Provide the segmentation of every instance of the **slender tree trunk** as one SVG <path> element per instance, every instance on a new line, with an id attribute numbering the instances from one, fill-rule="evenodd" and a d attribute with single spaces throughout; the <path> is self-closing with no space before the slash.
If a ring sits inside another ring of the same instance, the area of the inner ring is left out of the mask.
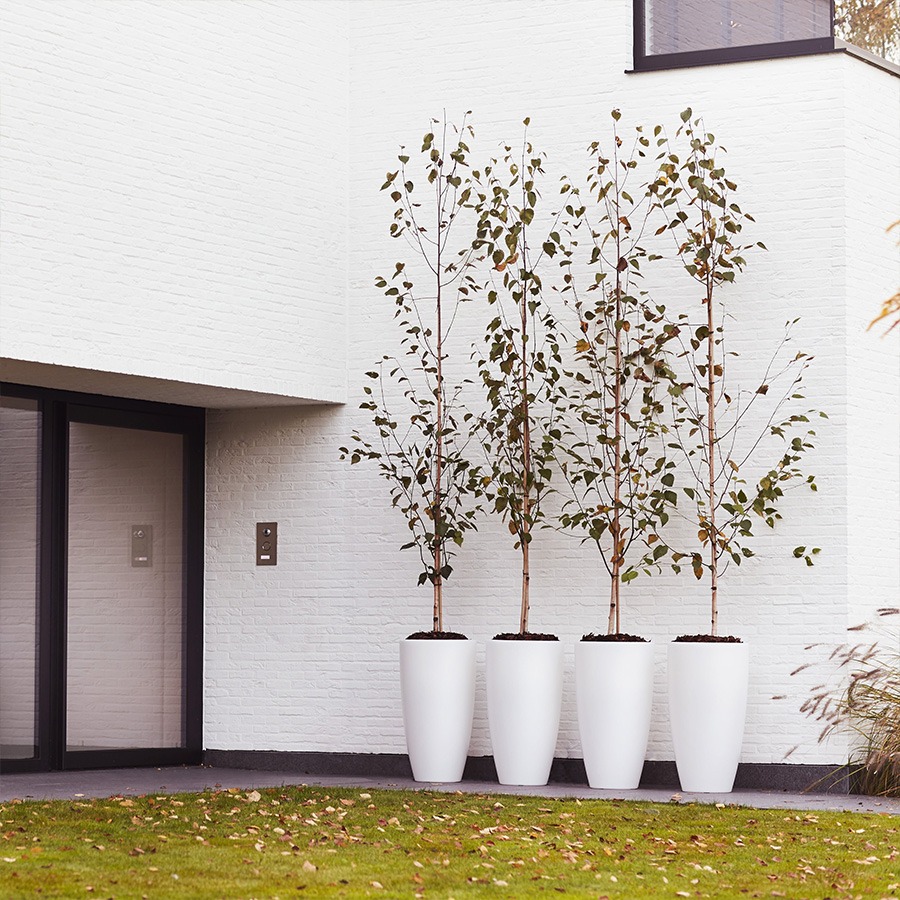
<path id="1" fill-rule="evenodd" d="M 714 373 L 715 363 L 715 338 L 712 299 L 712 275 L 707 277 L 707 327 L 709 333 L 707 337 L 707 386 L 708 390 L 707 419 L 707 427 L 709 526 L 711 586 L 711 635 L 716 636 L 718 632 L 718 607 L 717 603 L 718 575 L 717 565 L 718 557 L 718 547 L 716 521 L 715 455 L 716 443 L 715 418 L 715 377 Z"/>
<path id="2" fill-rule="evenodd" d="M 522 280 L 522 295 L 520 304 L 522 345 L 521 363 L 521 394 L 523 461 L 523 490 L 521 539 L 522 545 L 522 591 L 520 617 L 520 633 L 527 634 L 530 605 L 530 569 L 529 550 L 531 503 L 531 446 L 528 397 L 527 328 L 527 279 Z M 524 269 L 526 262 L 523 252 L 522 263 Z"/>
<path id="3" fill-rule="evenodd" d="M 614 323 L 615 335 L 615 380 L 614 403 L 614 505 L 612 531 L 613 547 L 611 581 L 611 604 L 608 628 L 609 634 L 620 633 L 620 592 L 622 557 L 621 523 L 620 508 L 622 488 L 622 427 L 621 404 L 622 397 L 621 382 L 622 356 L 622 337 L 619 325 L 622 315 L 621 292 L 621 277 L 617 265 L 615 319 Z"/>
<path id="4" fill-rule="evenodd" d="M 442 605 L 443 578 L 441 572 L 443 567 L 442 554 L 443 538 L 441 534 L 442 514 L 443 421 L 442 322 L 441 269 L 441 206 L 438 202 L 437 254 L 436 259 L 437 284 L 436 295 L 436 347 L 437 351 L 436 372 L 436 408 L 435 489 L 433 509 L 434 543 L 434 590 L 433 631 L 438 632 L 443 631 Z M 435 181 L 440 185 L 440 177 Z M 438 188 L 438 199 L 441 194 Z"/>
<path id="5" fill-rule="evenodd" d="M 617 573 L 617 568 L 615 560 L 613 560 L 613 572 L 610 579 L 610 604 L 608 622 L 608 634 L 614 634 L 618 633 L 619 627 L 619 581 Z"/>
<path id="6" fill-rule="evenodd" d="M 519 633 L 523 634 L 527 633 L 528 627 L 528 618 L 530 607 L 530 580 L 529 545 L 526 540 L 522 546 L 523 559 L 522 578 L 522 595 L 520 615 L 520 624 Z"/>

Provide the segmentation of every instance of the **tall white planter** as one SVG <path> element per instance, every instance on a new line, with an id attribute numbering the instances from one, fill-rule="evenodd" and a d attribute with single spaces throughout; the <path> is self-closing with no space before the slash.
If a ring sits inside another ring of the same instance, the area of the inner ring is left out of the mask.
<path id="1" fill-rule="evenodd" d="M 742 746 L 745 722 L 749 671 L 749 648 L 743 643 L 709 643 L 675 642 L 668 645 L 669 709 L 677 768 L 682 789 L 688 792 L 730 792 L 733 786 Z"/>
<path id="2" fill-rule="evenodd" d="M 423 782 L 459 782 L 462 777 L 471 736 L 475 697 L 476 651 L 475 642 L 468 640 L 407 640 L 400 641 L 400 670 L 403 716 L 408 752 L 414 779 Z"/>
<path id="3" fill-rule="evenodd" d="M 575 648 L 577 710 L 582 749 L 589 785 L 594 788 L 617 789 L 634 789 L 638 787 L 644 763 L 650 728 L 653 687 L 653 646 L 648 642 L 605 642 L 579 641 Z"/>
<path id="4" fill-rule="evenodd" d="M 487 645 L 486 672 L 488 715 L 494 760 L 500 784 L 513 785 L 543 785 L 548 781 L 557 740 L 562 698 L 563 666 L 563 645 L 558 641 L 490 640 Z"/>

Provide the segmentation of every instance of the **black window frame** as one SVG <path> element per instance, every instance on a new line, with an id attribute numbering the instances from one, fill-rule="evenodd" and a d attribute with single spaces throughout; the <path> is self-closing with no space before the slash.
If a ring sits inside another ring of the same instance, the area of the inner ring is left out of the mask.
<path id="1" fill-rule="evenodd" d="M 203 751 L 203 668 L 205 460 L 205 409 L 0 382 L 1 395 L 37 401 L 41 417 L 41 438 L 39 516 L 37 727 L 37 754 L 29 759 L 0 759 L 0 774 L 80 769 L 201 764 Z M 71 420 L 124 427 L 150 428 L 184 435 L 183 480 L 183 596 L 184 610 L 182 747 L 73 751 L 65 750 L 66 600 L 68 458 L 68 425 Z"/>
<path id="2" fill-rule="evenodd" d="M 633 0 L 633 72 L 654 71 L 696 66 L 792 57 L 833 52 L 839 49 L 836 45 L 834 31 L 834 0 L 831 0 L 831 23 L 829 36 L 811 39 L 708 49 L 665 54 L 648 55 L 645 51 L 646 41 L 646 6 L 651 0 Z"/>

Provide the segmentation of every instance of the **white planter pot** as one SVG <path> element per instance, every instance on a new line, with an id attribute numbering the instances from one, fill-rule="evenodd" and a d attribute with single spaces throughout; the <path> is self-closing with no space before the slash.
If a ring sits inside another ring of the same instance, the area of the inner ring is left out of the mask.
<path id="1" fill-rule="evenodd" d="M 423 782 L 458 782 L 462 778 L 471 736 L 475 698 L 476 646 L 472 640 L 407 640 L 400 641 L 400 669 L 403 716 L 408 752 L 414 779 Z"/>
<path id="2" fill-rule="evenodd" d="M 486 673 L 488 716 L 494 760 L 500 784 L 513 785 L 543 785 L 548 781 L 557 740 L 562 698 L 563 664 L 563 647 L 560 641 L 522 641 L 490 640 L 487 645 Z"/>
<path id="3" fill-rule="evenodd" d="M 749 650 L 746 644 L 674 642 L 668 645 L 669 709 L 677 768 L 682 789 L 687 792 L 730 792 L 733 786 L 742 746 L 745 720 L 749 671 Z"/>
<path id="4" fill-rule="evenodd" d="M 634 789 L 638 787 L 643 767 L 649 735 L 653 689 L 653 645 L 648 642 L 593 642 L 579 641 L 575 648 L 576 691 L 579 727 L 585 766 L 589 785 L 594 788 L 617 789 Z"/>

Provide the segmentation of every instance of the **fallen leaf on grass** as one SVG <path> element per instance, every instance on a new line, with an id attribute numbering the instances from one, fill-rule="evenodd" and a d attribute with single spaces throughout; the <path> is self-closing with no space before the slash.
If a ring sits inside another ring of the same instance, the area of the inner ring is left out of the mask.
<path id="1" fill-rule="evenodd" d="M 304 862 L 302 867 L 304 871 L 313 872 L 317 871 L 317 866 L 308 860 L 304 861 Z"/>

